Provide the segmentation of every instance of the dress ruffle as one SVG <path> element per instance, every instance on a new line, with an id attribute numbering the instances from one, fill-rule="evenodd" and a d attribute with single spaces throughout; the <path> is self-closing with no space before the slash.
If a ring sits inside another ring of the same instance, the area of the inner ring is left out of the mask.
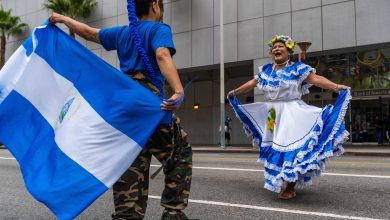
<path id="1" fill-rule="evenodd" d="M 260 72 L 255 76 L 259 81 L 258 86 L 260 90 L 273 91 L 278 90 L 281 85 L 284 84 L 288 85 L 293 84 L 302 85 L 302 95 L 309 94 L 309 88 L 313 85 L 306 83 L 302 83 L 307 77 L 310 73 L 316 73 L 316 69 L 309 66 L 301 62 L 297 62 L 288 67 L 283 68 L 278 71 L 280 74 L 276 74 L 276 71 L 272 71 L 272 64 L 268 64 L 260 68 Z"/>
<path id="2" fill-rule="evenodd" d="M 251 120 L 247 116 L 244 111 L 243 107 L 236 97 L 229 99 L 230 102 L 242 124 L 246 133 L 253 138 L 253 144 L 260 147 L 260 152 L 259 161 L 264 162 L 265 172 L 265 188 L 275 192 L 280 192 L 284 182 L 297 182 L 297 187 L 311 184 L 313 177 L 321 175 L 324 170 L 327 160 L 332 157 L 341 155 L 344 151 L 342 145 L 348 138 L 349 134 L 344 125 L 344 119 L 348 105 L 351 96 L 349 90 L 342 90 L 334 106 L 329 105 L 322 110 L 320 117 L 318 117 L 315 124 L 309 134 L 304 137 L 303 146 L 293 147 L 293 150 L 281 152 L 272 147 L 272 143 L 262 144 L 262 138 L 261 134 Z"/>

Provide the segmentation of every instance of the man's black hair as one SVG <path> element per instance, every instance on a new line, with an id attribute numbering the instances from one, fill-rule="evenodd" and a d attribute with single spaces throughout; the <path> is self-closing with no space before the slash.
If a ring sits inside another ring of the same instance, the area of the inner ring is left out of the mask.
<path id="1" fill-rule="evenodd" d="M 140 16 L 147 15 L 149 13 L 149 9 L 152 3 L 154 2 L 158 2 L 162 12 L 163 10 L 163 0 L 135 0 L 135 4 L 136 12 L 137 17 L 142 17 Z"/>

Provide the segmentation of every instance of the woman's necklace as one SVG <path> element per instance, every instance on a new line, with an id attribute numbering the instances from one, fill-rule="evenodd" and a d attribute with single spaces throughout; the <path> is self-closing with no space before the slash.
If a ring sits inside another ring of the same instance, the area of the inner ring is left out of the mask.
<path id="1" fill-rule="evenodd" d="M 279 64 L 275 63 L 274 62 L 274 66 L 287 66 L 287 64 L 288 64 L 290 60 L 288 58 L 288 60 L 284 62 Z"/>
<path id="2" fill-rule="evenodd" d="M 279 87 L 277 87 L 276 94 L 277 95 L 271 96 L 271 92 L 269 91 L 268 90 L 268 95 L 271 100 L 276 100 L 278 97 L 280 89 L 281 84 L 281 80 L 279 78 Z M 274 63 L 272 67 L 272 71 L 270 75 L 271 77 L 272 75 L 273 74 L 275 70 L 275 66 L 283 66 L 281 65 L 287 66 L 290 60 L 288 58 L 288 60 L 284 62 L 279 64 L 275 63 Z M 276 74 L 278 78 L 280 76 Z M 275 73 L 277 73 L 276 71 Z"/>

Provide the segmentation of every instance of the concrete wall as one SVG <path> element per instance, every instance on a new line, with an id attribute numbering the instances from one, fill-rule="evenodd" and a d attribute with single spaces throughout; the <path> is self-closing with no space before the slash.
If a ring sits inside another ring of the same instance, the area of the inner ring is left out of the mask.
<path id="1" fill-rule="evenodd" d="M 312 41 L 311 52 L 390 42 L 390 29 L 387 25 L 390 21 L 390 1 L 385 0 L 259 0 L 224 0 L 225 26 L 225 62 L 233 62 L 245 60 L 253 60 L 268 57 L 266 42 L 276 34 L 284 34 L 292 36 L 296 41 Z M 219 63 L 219 0 L 166 0 L 166 21 L 172 25 L 177 45 L 178 55 L 175 59 L 179 68 L 189 68 Z"/>
<path id="2" fill-rule="evenodd" d="M 267 42 L 274 34 L 284 34 L 292 36 L 296 41 L 312 41 L 310 52 L 319 52 L 325 50 L 332 50 L 390 42 L 390 0 L 224 0 L 224 8 L 225 60 L 228 64 L 243 61 L 251 61 L 249 70 L 245 69 L 240 75 L 227 76 L 226 91 L 233 89 L 253 76 L 257 71 L 258 66 L 269 62 Z M 197 74 L 197 67 L 211 66 L 219 63 L 219 14 L 220 0 L 164 0 L 165 8 L 164 21 L 172 26 L 177 53 L 174 58 L 178 68 Z M 194 144 L 210 144 L 219 142 L 218 132 L 219 122 L 219 83 L 215 76 L 209 80 L 194 83 L 188 92 L 183 108 L 178 112 L 183 119 L 183 125 L 190 134 L 190 138 Z M 21 16 L 23 22 L 27 23 L 29 27 L 21 36 L 8 40 L 6 58 L 8 58 L 27 36 L 31 35 L 31 29 L 40 24 L 49 16 L 49 12 L 42 7 L 44 0 L 0 0 L 0 4 L 6 9 L 12 8 L 15 15 Z M 92 26 L 99 28 L 128 24 L 127 17 L 126 0 L 97 0 L 98 4 L 91 16 L 85 22 Z M 76 38 L 82 43 L 115 67 L 119 67 L 116 52 L 106 52 L 100 45 Z M 232 139 L 233 144 L 249 143 L 242 131 L 240 123 L 235 119 L 232 123 L 233 128 Z M 195 102 L 199 102 L 202 106 L 197 112 L 191 108 Z M 261 101 L 261 94 L 255 90 L 255 101 Z M 230 107 L 226 106 L 226 113 L 234 118 Z M 213 75 L 218 74 L 214 66 Z"/>
<path id="3" fill-rule="evenodd" d="M 186 93 L 186 97 L 184 102 L 181 107 L 177 112 L 182 120 L 182 125 L 188 134 L 189 132 L 189 141 L 193 144 L 217 144 L 220 140 L 219 126 L 220 122 L 220 96 L 219 79 L 212 79 L 210 80 L 193 82 Z M 232 128 L 231 135 L 231 144 L 250 144 L 250 140 L 246 136 L 243 130 L 240 122 L 236 117 L 234 112 L 229 104 L 225 104 L 225 115 L 229 116 L 233 120 L 230 124 Z M 242 84 L 249 80 L 252 76 L 239 76 L 227 80 L 225 84 L 226 86 L 226 91 L 232 90 Z M 240 97 L 243 102 L 247 96 L 253 96 L 253 92 Z M 192 107 L 196 103 L 200 105 L 200 109 L 196 110 Z M 217 75 L 220 70 L 214 70 L 213 74 Z M 248 73 L 250 74 L 250 67 Z"/>
<path id="4" fill-rule="evenodd" d="M 389 26 L 390 18 L 390 1 L 386 0 L 252 0 L 224 0 L 225 28 L 225 62 L 233 62 L 245 60 L 252 60 L 267 57 L 267 48 L 266 43 L 273 35 L 283 33 L 291 36 L 298 41 L 309 41 L 313 42 L 310 52 L 390 42 Z M 178 68 L 189 68 L 219 63 L 219 0 L 164 0 L 165 6 L 165 12 L 164 21 L 172 26 L 175 41 L 178 53 L 175 58 Z M 49 13 L 42 6 L 45 0 L 0 0 L 0 4 L 7 9 L 12 8 L 15 15 L 21 16 L 22 20 L 28 24 L 30 29 L 18 38 L 9 40 L 7 58 L 20 45 L 21 41 L 31 33 L 31 28 L 38 25 L 48 17 Z M 127 24 L 126 0 L 97 0 L 98 6 L 94 9 L 91 17 L 86 20 L 88 24 L 99 28 Z M 84 44 L 113 65 L 117 66 L 117 59 L 114 52 L 106 53 L 100 46 L 81 40 Z"/>
<path id="5" fill-rule="evenodd" d="M 20 16 L 23 22 L 27 23 L 28 27 L 23 33 L 15 38 L 8 39 L 6 47 L 6 58 L 8 58 L 21 44 L 31 33 L 34 27 L 38 26 L 42 23 L 49 17 L 50 13 L 49 11 L 43 8 L 44 0 L 0 0 L 0 4 L 6 9 L 13 9 L 13 15 Z M 98 4 L 97 5 L 92 12 L 90 17 L 84 21 L 82 21 L 94 27 L 100 28 L 128 24 L 127 17 L 127 8 L 126 10 L 127 1 L 123 0 L 96 0 Z M 96 54 L 104 59 L 115 67 L 119 66 L 115 51 L 109 52 L 105 51 L 100 45 L 93 43 L 77 37 L 80 42 L 90 49 Z M 68 31 L 68 29 L 63 25 L 59 25 L 63 30 Z"/>

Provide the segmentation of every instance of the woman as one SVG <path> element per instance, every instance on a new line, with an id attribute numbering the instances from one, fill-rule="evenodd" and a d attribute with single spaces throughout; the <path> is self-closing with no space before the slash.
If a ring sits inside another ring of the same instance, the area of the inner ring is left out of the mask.
<path id="1" fill-rule="evenodd" d="M 254 144 L 260 146 L 260 155 L 259 160 L 264 163 L 265 171 L 265 188 L 279 193 L 279 199 L 290 199 L 296 196 L 295 186 L 310 185 L 312 177 L 320 175 L 324 168 L 326 160 L 335 155 L 343 154 L 342 144 L 346 141 L 348 135 L 343 122 L 348 103 L 351 97 L 347 86 L 334 83 L 323 77 L 315 74 L 315 69 L 301 62 L 291 62 L 289 58 L 294 51 L 296 44 L 289 36 L 277 35 L 269 43 L 269 52 L 275 62 L 259 67 L 259 72 L 256 76 L 227 95 L 238 117 L 243 124 L 246 132 L 252 136 Z M 308 93 L 310 85 L 314 85 L 340 93 L 335 106 L 329 105 L 322 109 L 308 105 L 301 100 L 301 96 Z M 250 91 L 256 86 L 264 92 L 264 102 L 245 105 L 240 104 L 236 96 Z M 282 192 L 282 184 L 286 185 Z"/>

